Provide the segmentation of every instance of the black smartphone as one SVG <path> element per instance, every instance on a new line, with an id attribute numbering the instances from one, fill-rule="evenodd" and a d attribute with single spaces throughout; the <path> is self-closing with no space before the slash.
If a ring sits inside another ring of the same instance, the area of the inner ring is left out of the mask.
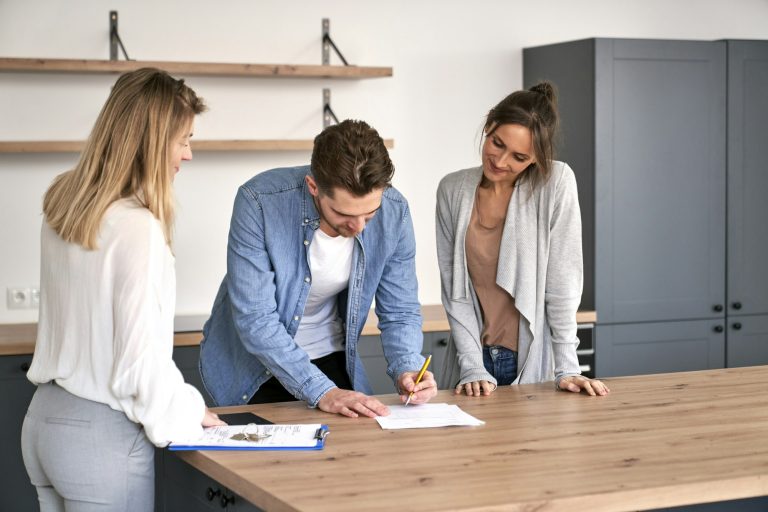
<path id="1" fill-rule="evenodd" d="M 246 412 L 241 413 L 219 414 L 218 415 L 220 419 L 230 425 L 236 425 L 259 424 L 264 425 L 269 424 L 273 424 L 273 422 L 252 413 Z"/>

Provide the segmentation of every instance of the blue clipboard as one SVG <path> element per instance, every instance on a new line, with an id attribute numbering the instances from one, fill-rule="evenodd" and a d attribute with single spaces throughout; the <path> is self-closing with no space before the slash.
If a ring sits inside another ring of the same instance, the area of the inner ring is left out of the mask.
<path id="1" fill-rule="evenodd" d="M 309 451 L 322 450 L 325 445 L 325 441 L 329 431 L 328 425 L 322 424 L 314 433 L 315 444 L 311 445 L 300 445 L 296 446 L 286 445 L 274 445 L 270 446 L 248 445 L 231 446 L 212 444 L 171 444 L 166 448 L 171 451 L 274 451 Z"/>

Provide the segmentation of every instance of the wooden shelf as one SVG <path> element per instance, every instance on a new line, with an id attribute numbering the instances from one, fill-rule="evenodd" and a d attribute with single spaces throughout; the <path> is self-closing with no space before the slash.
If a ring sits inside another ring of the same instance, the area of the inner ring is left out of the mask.
<path id="1" fill-rule="evenodd" d="M 391 67 L 372 67 L 325 65 L 254 64 L 246 63 L 216 63 L 153 61 L 121 61 L 99 60 L 31 58 L 12 58 L 0 57 L 0 71 L 11 72 L 75 72 L 100 74 L 121 73 L 145 67 L 153 67 L 162 69 L 172 74 L 189 75 L 262 77 L 297 78 L 324 78 L 357 79 L 391 77 L 393 72 Z"/>
<path id="2" fill-rule="evenodd" d="M 311 151 L 313 147 L 313 140 L 288 139 L 278 140 L 192 140 L 192 152 L 237 151 Z M 82 151 L 85 141 L 0 141 L 0 153 L 70 153 Z M 394 139 L 384 139 L 385 146 L 391 150 L 394 146 Z"/>

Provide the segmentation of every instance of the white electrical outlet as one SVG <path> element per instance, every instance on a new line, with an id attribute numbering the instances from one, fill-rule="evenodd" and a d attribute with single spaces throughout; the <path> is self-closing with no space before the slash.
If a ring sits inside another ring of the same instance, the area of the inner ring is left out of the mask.
<path id="1" fill-rule="evenodd" d="M 27 287 L 19 286 L 21 287 L 9 287 L 6 291 L 6 301 L 8 309 L 37 309 L 39 306 L 39 288 Z"/>
<path id="2" fill-rule="evenodd" d="M 38 309 L 39 308 L 40 300 L 40 292 L 39 288 L 30 288 L 30 307 L 34 309 Z"/>

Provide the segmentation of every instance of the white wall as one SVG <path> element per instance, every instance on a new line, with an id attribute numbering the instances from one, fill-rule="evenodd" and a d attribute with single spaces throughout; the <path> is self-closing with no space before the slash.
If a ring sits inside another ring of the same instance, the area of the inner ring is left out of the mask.
<path id="1" fill-rule="evenodd" d="M 327 1 L 231 0 L 216 2 L 193 0 L 68 0 L 0 0 L 0 56 L 108 59 L 108 10 L 119 10 L 120 33 L 132 59 L 320 64 L 320 19 L 331 18 L 331 34 L 350 62 L 360 65 L 394 67 L 393 78 L 353 81 L 189 77 L 187 82 L 206 98 L 212 110 L 197 120 L 196 138 L 312 138 L 321 128 L 321 88 L 331 87 L 333 108 L 339 116 L 366 119 L 386 138 L 394 138 L 395 185 L 411 200 L 418 244 L 417 265 L 422 303 L 440 303 L 440 291 L 434 251 L 434 193 L 441 175 L 476 164 L 482 117 L 495 102 L 522 85 L 522 51 L 524 47 L 590 37 L 701 39 L 768 39 L 768 2 L 764 0 L 723 1 L 707 0 L 597 0 L 533 2 L 490 0 L 475 2 L 452 0 Z M 272 167 L 308 163 L 309 152 L 267 153 L 197 153 L 175 180 L 180 207 L 177 229 L 178 314 L 207 314 L 225 268 L 226 239 L 232 200 L 238 186 L 255 173 Z M 0 73 L 0 140 L 82 139 L 87 135 L 115 77 L 104 75 Z M 6 287 L 38 284 L 40 198 L 53 177 L 73 165 L 76 155 L 0 155 L 0 323 L 35 321 L 36 311 L 5 309 Z"/>

